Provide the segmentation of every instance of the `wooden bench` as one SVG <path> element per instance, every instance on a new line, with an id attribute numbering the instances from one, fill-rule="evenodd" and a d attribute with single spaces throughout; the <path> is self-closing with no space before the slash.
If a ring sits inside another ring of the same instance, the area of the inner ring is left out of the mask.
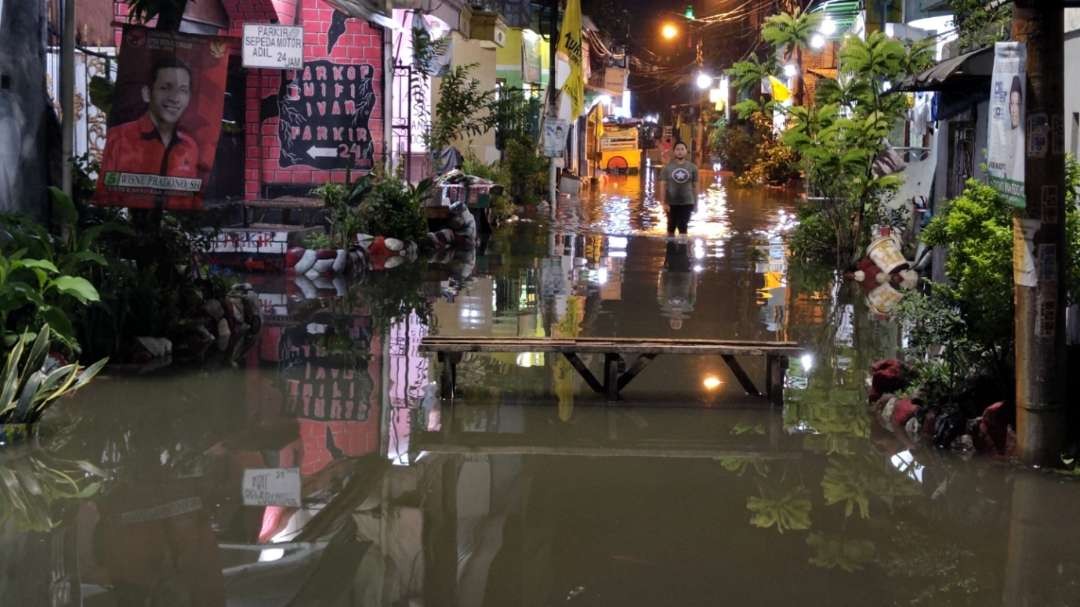
<path id="1" fill-rule="evenodd" d="M 430 336 L 424 338 L 418 348 L 421 353 L 436 353 L 441 366 L 441 389 L 444 398 L 453 398 L 456 387 L 457 367 L 464 353 L 523 353 L 537 352 L 562 354 L 591 388 L 613 401 L 619 399 L 620 392 L 658 356 L 678 354 L 720 356 L 748 395 L 765 396 L 773 403 L 782 404 L 784 380 L 789 357 L 799 355 L 805 350 L 793 342 L 734 341 L 726 340 L 606 338 L 549 339 L 480 337 L 444 337 Z M 766 374 L 765 393 L 760 392 L 736 358 L 744 356 L 766 356 Z M 603 380 L 599 381 L 581 358 L 580 354 L 603 354 Z M 626 365 L 626 356 L 636 356 L 632 364 Z"/>

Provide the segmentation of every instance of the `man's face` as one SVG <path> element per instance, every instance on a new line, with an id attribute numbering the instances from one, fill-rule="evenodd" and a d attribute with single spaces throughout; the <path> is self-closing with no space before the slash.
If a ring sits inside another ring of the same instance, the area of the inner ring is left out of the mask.
<path id="1" fill-rule="evenodd" d="M 1014 91 L 1010 94 L 1009 109 L 1012 128 L 1018 128 L 1021 122 L 1021 96 L 1018 91 Z"/>
<path id="2" fill-rule="evenodd" d="M 158 70 L 152 86 L 144 87 L 144 98 L 149 105 L 149 111 L 159 124 L 174 125 L 178 122 L 189 104 L 191 95 L 191 84 L 189 72 L 182 68 L 169 67 Z"/>
<path id="3" fill-rule="evenodd" d="M 687 152 L 687 145 L 680 143 L 675 146 L 673 151 L 676 159 L 681 160 L 685 159 Z"/>

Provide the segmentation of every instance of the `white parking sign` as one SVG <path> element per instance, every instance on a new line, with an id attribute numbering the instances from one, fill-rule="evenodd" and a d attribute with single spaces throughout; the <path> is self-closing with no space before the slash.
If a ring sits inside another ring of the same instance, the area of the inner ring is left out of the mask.
<path id="1" fill-rule="evenodd" d="M 304 31 L 302 26 L 289 26 L 270 24 L 245 24 L 243 30 L 242 53 L 242 64 L 246 68 L 299 69 L 303 67 L 303 53 Z"/>

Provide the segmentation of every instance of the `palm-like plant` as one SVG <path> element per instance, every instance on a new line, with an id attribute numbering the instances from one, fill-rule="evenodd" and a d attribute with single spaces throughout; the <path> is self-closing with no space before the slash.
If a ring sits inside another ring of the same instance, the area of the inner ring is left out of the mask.
<path id="1" fill-rule="evenodd" d="M 28 352 L 25 347 L 26 342 L 21 338 L 8 353 L 0 387 L 0 424 L 27 424 L 36 422 L 48 407 L 59 398 L 83 387 L 105 366 L 107 359 L 103 359 L 84 369 L 76 363 L 68 364 L 47 372 L 43 369 L 49 348 L 51 331 L 47 323 L 38 333 Z"/>
<path id="2" fill-rule="evenodd" d="M 763 39 L 772 46 L 783 50 L 787 61 L 794 61 L 797 72 L 794 77 L 795 83 L 793 94 L 795 105 L 803 105 L 802 64 L 802 51 L 810 47 L 810 41 L 822 20 L 822 15 L 818 13 L 808 13 L 796 8 L 793 12 L 774 15 L 766 19 L 762 32 Z"/>
<path id="3" fill-rule="evenodd" d="M 755 55 L 751 55 L 747 60 L 736 62 L 728 69 L 727 73 L 736 89 L 743 94 L 752 94 L 760 90 L 761 82 L 775 72 L 777 67 L 773 55 L 767 55 L 762 59 Z"/>

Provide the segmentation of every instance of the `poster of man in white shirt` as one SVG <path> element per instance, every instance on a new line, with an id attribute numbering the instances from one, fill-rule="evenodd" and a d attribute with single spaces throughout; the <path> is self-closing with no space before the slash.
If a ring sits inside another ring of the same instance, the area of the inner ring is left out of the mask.
<path id="1" fill-rule="evenodd" d="M 1009 42 L 995 44 L 995 58 L 990 97 L 988 144 L 988 157 L 989 183 L 1012 205 L 1023 208 L 1026 204 L 1024 191 L 1025 171 L 1025 145 L 1024 106 L 1026 95 L 1025 68 L 1026 60 L 1026 49 L 1022 43 Z"/>

